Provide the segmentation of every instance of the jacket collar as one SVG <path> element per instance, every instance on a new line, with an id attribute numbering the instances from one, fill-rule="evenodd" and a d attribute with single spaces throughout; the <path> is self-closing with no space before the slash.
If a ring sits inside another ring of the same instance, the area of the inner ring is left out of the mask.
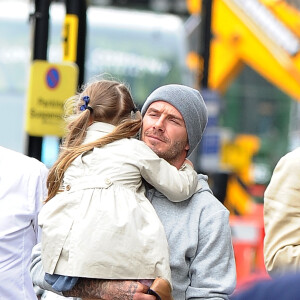
<path id="1" fill-rule="evenodd" d="M 92 123 L 88 128 L 87 131 L 103 131 L 101 132 L 109 133 L 114 130 L 115 126 L 111 124 L 102 122 L 96 122 Z"/>
<path id="2" fill-rule="evenodd" d="M 100 138 L 106 135 L 111 132 L 115 129 L 115 126 L 107 123 L 100 122 L 96 122 L 92 124 L 87 128 L 87 131 L 86 136 L 84 142 L 84 143 L 88 143 Z"/>

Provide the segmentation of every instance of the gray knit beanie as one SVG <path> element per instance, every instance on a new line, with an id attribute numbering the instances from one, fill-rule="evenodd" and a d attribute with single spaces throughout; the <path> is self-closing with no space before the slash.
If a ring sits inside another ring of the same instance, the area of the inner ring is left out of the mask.
<path id="1" fill-rule="evenodd" d="M 192 88 L 187 86 L 175 84 L 170 84 L 168 85 L 162 86 L 153 91 L 146 100 L 142 108 L 141 112 L 143 116 L 151 104 L 156 101 L 164 101 L 170 104 L 176 108 L 181 114 L 184 120 L 187 131 L 189 146 L 190 148 L 187 154 L 188 157 L 200 142 L 204 131 L 207 124 L 208 118 L 207 108 L 203 99 L 198 90 Z"/>

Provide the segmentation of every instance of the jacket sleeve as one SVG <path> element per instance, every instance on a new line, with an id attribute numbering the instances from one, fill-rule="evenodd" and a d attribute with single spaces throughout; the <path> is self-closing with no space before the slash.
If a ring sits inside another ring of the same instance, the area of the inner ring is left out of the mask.
<path id="1" fill-rule="evenodd" d="M 300 153 L 300 148 L 287 154 L 280 160 L 275 168 L 270 182 L 265 192 L 264 199 L 264 215 L 265 229 L 264 252 L 264 256 L 266 268 L 270 275 L 292 269 L 300 269 L 300 216 Z"/>
<path id="2" fill-rule="evenodd" d="M 215 299 L 229 299 L 229 297 L 234 291 L 236 284 L 236 272 L 235 261 L 231 238 L 231 231 L 229 223 L 229 212 L 225 209 L 222 208 L 209 215 L 207 215 L 205 219 L 200 220 L 199 227 L 199 242 L 196 255 L 191 264 L 190 269 L 190 284 L 187 289 L 186 294 L 186 300 Z"/>
<path id="3" fill-rule="evenodd" d="M 159 157 L 145 144 L 141 141 L 141 145 L 136 152 L 137 162 L 140 169 L 141 175 L 145 180 L 172 201 L 177 202 L 183 201 L 191 197 L 199 188 L 197 174 L 193 167 L 188 164 L 184 163 L 179 170 L 165 160 Z"/>
<path id="4" fill-rule="evenodd" d="M 37 243 L 33 248 L 31 257 L 30 272 L 31 277 L 33 284 L 37 285 L 39 287 L 44 290 L 50 291 L 62 296 L 62 293 L 58 292 L 52 288 L 50 284 L 47 283 L 44 279 L 45 274 L 42 263 L 41 256 L 41 243 Z"/>

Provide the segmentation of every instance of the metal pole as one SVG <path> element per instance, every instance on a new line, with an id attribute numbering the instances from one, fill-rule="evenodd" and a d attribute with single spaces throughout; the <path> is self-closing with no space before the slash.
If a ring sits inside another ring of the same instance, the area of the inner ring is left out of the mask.
<path id="1" fill-rule="evenodd" d="M 203 59 L 203 71 L 201 79 L 200 85 L 202 89 L 208 88 L 209 66 L 210 47 L 211 37 L 211 28 L 212 0 L 202 0 L 202 10 L 201 25 L 200 48 L 200 55 Z"/>
<path id="2" fill-rule="evenodd" d="M 201 16 L 199 46 L 199 57 L 201 57 L 203 61 L 203 70 L 201 64 L 200 67 L 198 81 L 199 87 L 203 95 L 208 88 L 209 64 L 210 47 L 211 35 L 211 20 L 212 4 L 212 0 L 197 0 L 202 1 L 201 8 Z M 202 163 L 201 159 L 203 155 L 203 139 L 198 148 L 197 154 L 195 158 L 197 168 L 197 172 L 203 173 L 202 167 Z M 207 133 L 208 128 L 205 132 Z"/>
<path id="3" fill-rule="evenodd" d="M 76 48 L 77 50 L 76 57 L 76 61 L 75 61 L 78 66 L 79 70 L 78 82 L 78 86 L 82 85 L 84 81 L 84 69 L 85 61 L 86 39 L 86 32 L 87 28 L 86 21 L 86 17 L 87 5 L 86 0 L 65 0 L 66 6 L 66 14 L 79 16 L 78 17 L 78 35 Z"/>
<path id="4" fill-rule="evenodd" d="M 32 60 L 40 59 L 41 60 L 47 60 L 48 37 L 49 25 L 49 8 L 51 0 L 35 0 L 35 12 L 32 17 L 34 24 L 33 29 L 34 27 L 33 34 L 33 41 Z M 33 157 L 41 161 L 42 145 L 43 137 L 37 137 L 29 135 L 27 139 L 27 152 L 28 156 Z"/>
<path id="5" fill-rule="evenodd" d="M 212 36 L 211 28 L 212 14 L 212 4 L 213 0 L 202 0 L 202 7 L 201 30 L 201 36 L 200 40 L 201 42 L 202 50 L 200 54 L 203 59 L 203 71 L 201 80 L 200 85 L 205 95 L 205 92 L 209 92 L 209 83 L 208 85 L 209 77 L 209 69 L 210 51 L 210 47 Z M 227 172 L 222 172 L 221 170 L 215 171 L 210 174 L 209 175 L 213 183 L 212 188 L 214 194 L 223 204 L 226 197 L 227 187 L 229 175 Z M 209 128 L 205 129 L 209 131 Z M 199 158 L 201 155 L 201 150 L 200 153 Z M 199 164 L 201 170 L 201 165 Z"/>

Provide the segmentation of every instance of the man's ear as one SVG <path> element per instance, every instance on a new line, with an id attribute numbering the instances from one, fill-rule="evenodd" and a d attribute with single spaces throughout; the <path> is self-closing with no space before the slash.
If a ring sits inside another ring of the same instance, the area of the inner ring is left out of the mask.
<path id="1" fill-rule="evenodd" d="M 188 142 L 187 143 L 184 149 L 187 151 L 190 149 Z"/>

